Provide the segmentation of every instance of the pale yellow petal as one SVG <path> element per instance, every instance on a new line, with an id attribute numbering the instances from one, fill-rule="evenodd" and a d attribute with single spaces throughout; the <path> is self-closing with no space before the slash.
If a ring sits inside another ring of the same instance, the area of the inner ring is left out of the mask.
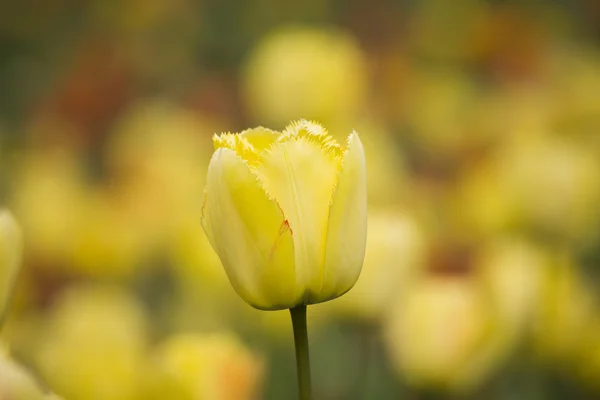
<path id="1" fill-rule="evenodd" d="M 213 247 L 219 256 L 233 287 L 244 300 L 256 308 L 267 309 L 288 308 L 297 304 L 301 293 L 296 290 L 296 281 L 294 259 L 294 247 L 291 230 L 276 202 L 269 198 L 249 168 L 247 163 L 230 149 L 222 148 L 216 151 L 211 160 L 208 173 L 205 204 L 203 210 L 202 224 Z"/>
<path id="2" fill-rule="evenodd" d="M 243 136 L 239 134 L 224 133 L 222 134 L 213 136 L 213 144 L 216 150 L 223 148 L 231 150 L 249 164 L 255 164 L 259 162 L 258 152 L 254 146 Z"/>
<path id="3" fill-rule="evenodd" d="M 256 167 L 256 171 L 268 193 L 277 200 L 291 228 L 294 244 L 298 284 L 305 288 L 304 303 L 312 303 L 316 294 L 321 286 L 321 275 L 324 263 L 329 205 L 337 177 L 339 159 L 322 149 L 317 143 L 306 138 L 295 138 L 276 144 L 261 155 L 262 163 Z"/>
<path id="4" fill-rule="evenodd" d="M 262 127 L 258 127 L 245 130 L 239 134 L 225 133 L 213 136 L 213 142 L 215 149 L 223 148 L 227 148 L 232 150 L 250 165 L 257 165 L 260 161 L 259 153 L 273 144 L 279 137 L 281 133 Z"/>
<path id="5" fill-rule="evenodd" d="M 357 134 L 353 133 L 348 139 L 348 147 L 342 165 L 337 184 L 329 212 L 329 224 L 327 234 L 327 242 L 325 264 L 322 287 L 319 293 L 319 300 L 322 301 L 339 296 L 352 288 L 360 274 L 364 258 L 366 243 L 367 217 L 366 174 L 366 164 L 363 146 Z"/>
<path id="6" fill-rule="evenodd" d="M 275 142 L 276 142 L 280 134 L 281 133 L 267 128 L 261 127 L 256 128 L 248 129 L 240 133 L 239 136 L 244 138 L 259 152 L 271 146 Z"/>
<path id="7" fill-rule="evenodd" d="M 324 151 L 333 156 L 341 157 L 342 151 L 338 143 L 328 132 L 324 127 L 316 122 L 302 119 L 291 123 L 284 130 L 279 138 L 280 143 L 292 139 L 303 138 L 315 143 Z"/>
<path id="8" fill-rule="evenodd" d="M 22 239 L 20 227 L 11 212 L 4 210 L 0 210 L 0 319 L 1 319 L 9 302 L 20 267 L 22 247 Z"/>

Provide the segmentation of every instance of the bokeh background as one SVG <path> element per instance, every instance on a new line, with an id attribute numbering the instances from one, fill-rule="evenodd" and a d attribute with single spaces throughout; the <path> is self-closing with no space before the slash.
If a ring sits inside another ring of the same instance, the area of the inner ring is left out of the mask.
<path id="1" fill-rule="evenodd" d="M 340 142 L 355 128 L 361 135 L 367 154 L 370 217 L 366 261 L 357 287 L 340 299 L 308 308 L 316 399 L 600 399 L 600 5 L 594 0 L 515 1 L 201 0 L 36 0 L 0 2 L 0 200 L 19 219 L 25 234 L 24 266 L 1 338 L 11 357 L 46 387 L 68 400 L 213 400 L 294 399 L 296 384 L 291 328 L 288 313 L 254 311 L 235 295 L 200 226 L 202 194 L 213 134 L 261 125 L 280 130 L 291 120 L 306 118 L 321 121 Z"/>

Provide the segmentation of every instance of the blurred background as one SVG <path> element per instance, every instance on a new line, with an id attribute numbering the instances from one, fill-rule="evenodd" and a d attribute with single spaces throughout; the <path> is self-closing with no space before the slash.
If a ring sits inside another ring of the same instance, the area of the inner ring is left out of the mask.
<path id="1" fill-rule="evenodd" d="M 316 399 L 600 399 L 600 5 L 595 0 L 495 1 L 222 0 L 33 0 L 0 4 L 0 201 L 20 220 L 25 236 L 24 266 L 1 338 L 12 359 L 25 367 L 43 386 L 70 400 L 238 400 L 295 398 L 296 378 L 289 313 L 255 311 L 235 295 L 200 226 L 202 192 L 214 134 L 261 125 L 280 130 L 292 119 L 317 119 L 341 142 L 355 128 L 361 135 L 367 154 L 370 215 L 366 261 L 357 287 L 338 300 L 308 308 L 313 377 Z"/>

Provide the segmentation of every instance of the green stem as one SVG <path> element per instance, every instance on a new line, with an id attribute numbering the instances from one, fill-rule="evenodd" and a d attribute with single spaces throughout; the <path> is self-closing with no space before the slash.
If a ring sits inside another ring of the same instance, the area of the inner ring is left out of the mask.
<path id="1" fill-rule="evenodd" d="M 290 311 L 294 335 L 295 349 L 299 395 L 299 400 L 311 400 L 312 396 L 311 385 L 309 351 L 306 316 L 306 306 L 300 306 L 290 309 Z"/>

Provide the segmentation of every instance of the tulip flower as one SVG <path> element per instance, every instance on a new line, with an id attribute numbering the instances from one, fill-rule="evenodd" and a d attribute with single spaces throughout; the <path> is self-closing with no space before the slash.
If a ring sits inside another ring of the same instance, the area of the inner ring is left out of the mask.
<path id="1" fill-rule="evenodd" d="M 4 346 L 0 344 L 0 399 L 17 400 L 60 400 L 59 397 L 51 393 L 46 393 L 27 370 L 10 357 Z"/>
<path id="2" fill-rule="evenodd" d="M 384 329 L 384 336 L 392 365 L 414 386 L 436 389 L 460 391 L 471 389 L 471 385 L 479 382 L 495 364 L 495 359 L 488 359 L 488 337 L 491 332 L 491 313 L 476 282 L 462 277 L 455 278 L 424 276 L 420 281 L 416 282 L 404 293 L 390 304 L 390 311 Z"/>
<path id="3" fill-rule="evenodd" d="M 206 400 L 253 400 L 259 397 L 263 372 L 263 363 L 260 357 L 254 354 L 235 336 L 225 331 L 202 335 L 186 333 L 174 335 L 168 338 L 153 352 L 150 363 L 152 370 L 150 377 L 148 398 L 161 400 L 169 398 L 183 400 L 201 399 Z"/>
<path id="4" fill-rule="evenodd" d="M 247 130 L 239 134 L 223 134 L 214 137 L 215 152 L 209 165 L 202 216 L 202 225 L 213 248 L 218 255 L 234 289 L 250 305 L 263 310 L 291 309 L 295 338 L 302 341 L 301 347 L 306 347 L 306 306 L 334 299 L 351 289 L 357 280 L 362 267 L 366 242 L 366 166 L 362 144 L 356 132 L 348 137 L 345 151 L 319 124 L 303 120 L 291 124 L 281 133 L 261 127 Z"/>
<path id="5" fill-rule="evenodd" d="M 89 400 L 132 400 L 141 398 L 145 379 L 144 370 L 148 339 L 146 314 L 142 304 L 128 291 L 112 286 L 82 284 L 77 286 L 72 286 L 58 297 L 48 315 L 39 338 L 40 344 L 34 351 L 32 359 L 43 380 L 60 395 L 70 399 Z"/>
<path id="6" fill-rule="evenodd" d="M 0 324 L 1 324 L 6 312 L 13 288 L 20 266 L 22 240 L 20 227 L 10 212 L 6 210 L 0 210 Z"/>
<path id="7" fill-rule="evenodd" d="M 302 115 L 308 118 L 315 118 L 329 125 L 347 121 L 349 116 L 357 115 L 363 107 L 368 89 L 368 59 L 353 36 L 343 31 L 305 27 L 283 26 L 268 33 L 256 43 L 242 69 L 241 80 L 242 95 L 250 117 L 267 123 L 283 125 L 296 115 Z"/>
<path id="8" fill-rule="evenodd" d="M 306 121 L 300 121 L 289 126 L 281 133 L 262 128 L 251 129 L 238 134 L 223 134 L 214 138 L 216 150 L 209 165 L 202 224 L 213 247 L 218 255 L 235 290 L 247 302 L 258 309 L 275 310 L 323 302 L 338 297 L 348 291 L 355 283 L 361 271 L 366 243 L 366 200 L 365 161 L 362 145 L 356 133 L 350 134 L 345 152 L 319 125 Z"/>

